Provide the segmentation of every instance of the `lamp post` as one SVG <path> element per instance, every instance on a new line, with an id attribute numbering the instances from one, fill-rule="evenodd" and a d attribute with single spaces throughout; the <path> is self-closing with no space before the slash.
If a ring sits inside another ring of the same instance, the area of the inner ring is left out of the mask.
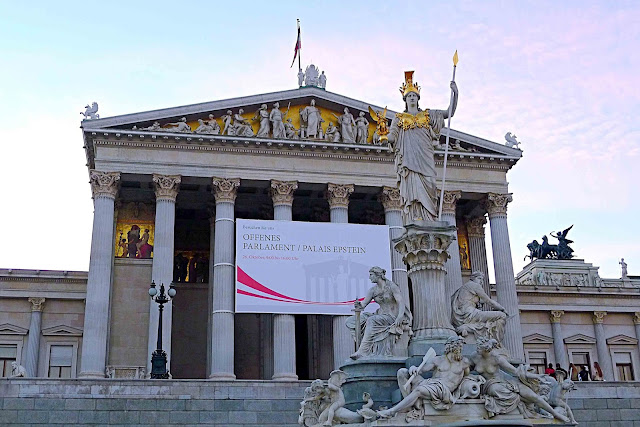
<path id="1" fill-rule="evenodd" d="M 176 290 L 172 282 L 166 295 L 164 284 L 161 284 L 159 291 L 156 288 L 155 282 L 153 280 L 148 292 L 152 300 L 159 304 L 159 318 L 157 338 L 157 349 L 153 352 L 151 360 L 152 364 L 151 375 L 151 379 L 169 379 L 169 374 L 167 370 L 167 358 L 166 353 L 162 348 L 162 328 L 163 306 L 168 302 L 176 295 Z"/>

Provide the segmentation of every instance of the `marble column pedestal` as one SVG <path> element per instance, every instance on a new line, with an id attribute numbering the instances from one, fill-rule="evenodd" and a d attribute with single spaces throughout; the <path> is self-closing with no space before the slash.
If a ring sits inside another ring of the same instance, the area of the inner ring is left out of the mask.
<path id="1" fill-rule="evenodd" d="M 394 239 L 395 249 L 402 255 L 404 262 L 409 266 L 408 275 L 411 281 L 413 294 L 413 322 L 412 326 L 413 334 L 409 344 L 409 356 L 424 355 L 429 347 L 442 347 L 448 338 L 457 335 L 450 321 L 449 310 L 451 302 L 446 290 L 445 279 L 446 272 L 445 264 L 449 256 L 447 250 L 451 243 L 456 240 L 456 227 L 451 225 L 444 221 L 426 221 L 405 226 L 405 232 L 401 237 Z"/>

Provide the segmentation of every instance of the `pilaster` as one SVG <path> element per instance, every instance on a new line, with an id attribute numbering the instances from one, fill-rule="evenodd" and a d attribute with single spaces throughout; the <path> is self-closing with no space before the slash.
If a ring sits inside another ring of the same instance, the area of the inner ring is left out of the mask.
<path id="1" fill-rule="evenodd" d="M 633 321 L 635 329 L 636 339 L 638 339 L 638 349 L 640 353 L 640 312 L 636 312 L 634 313 L 633 314 Z"/>
<path id="2" fill-rule="evenodd" d="M 90 170 L 90 181 L 94 202 L 94 215 L 92 235 L 90 261 L 87 284 L 81 366 L 80 373 L 80 378 L 101 378 L 105 376 L 110 299 L 111 295 L 114 240 L 114 202 L 119 188 L 120 172 L 103 172 Z"/>
<path id="3" fill-rule="evenodd" d="M 512 194 L 502 194 L 488 193 L 486 204 L 489 216 L 496 283 L 496 294 L 498 302 L 505 307 L 509 315 L 505 329 L 504 344 L 514 361 L 524 361 L 524 354 L 517 295 L 511 254 L 510 243 L 507 221 L 507 204 L 512 201 Z"/>
<path id="4" fill-rule="evenodd" d="M 234 314 L 235 270 L 234 248 L 235 216 L 235 201 L 240 183 L 240 178 L 229 179 L 213 177 L 212 182 L 216 206 L 215 231 L 215 242 L 213 272 L 212 316 L 211 361 L 210 378 L 226 380 L 235 379 L 234 368 Z"/>

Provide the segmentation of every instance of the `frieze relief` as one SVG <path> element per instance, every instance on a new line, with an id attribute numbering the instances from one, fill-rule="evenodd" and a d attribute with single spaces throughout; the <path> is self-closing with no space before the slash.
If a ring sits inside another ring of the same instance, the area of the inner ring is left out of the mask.
<path id="1" fill-rule="evenodd" d="M 148 125 L 135 125 L 130 130 L 147 132 L 223 136 L 251 137 L 284 140 L 302 140 L 361 145 L 387 145 L 386 135 L 388 130 L 387 110 L 376 111 L 371 108 L 366 111 L 350 110 L 347 106 L 336 107 L 337 111 L 315 105 L 317 101 L 313 99 L 307 104 L 292 104 L 284 101 L 271 104 L 263 104 L 258 107 L 247 107 L 228 110 L 217 114 L 203 112 L 202 117 L 193 118 L 182 117 L 165 121 L 157 120 Z M 473 153 L 478 151 L 472 145 L 458 139 L 451 139 L 448 147 L 450 151 Z M 436 149 L 445 150 L 444 137 Z"/>

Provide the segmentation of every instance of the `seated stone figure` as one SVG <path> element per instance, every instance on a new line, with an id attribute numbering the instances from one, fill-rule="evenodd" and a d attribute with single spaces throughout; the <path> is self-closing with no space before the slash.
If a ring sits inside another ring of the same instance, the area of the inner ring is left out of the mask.
<path id="1" fill-rule="evenodd" d="M 371 267 L 370 272 L 370 280 L 376 285 L 368 291 L 362 303 L 356 300 L 354 304 L 357 310 L 362 310 L 373 300 L 380 305 L 375 313 L 363 313 L 360 319 L 362 335 L 360 345 L 357 351 L 349 357 L 355 360 L 364 357 L 370 358 L 381 357 L 392 357 L 393 349 L 398 338 L 406 331 L 410 333 L 412 318 L 407 302 L 403 299 L 401 291 L 397 285 L 385 277 L 386 271 L 380 267 Z M 355 316 L 351 316 L 347 321 L 347 327 L 355 332 Z"/>
<path id="2" fill-rule="evenodd" d="M 392 417 L 400 412 L 407 412 L 415 406 L 419 408 L 423 406 L 423 401 L 429 401 L 435 410 L 449 410 L 460 397 L 460 386 L 469 374 L 471 361 L 462 355 L 464 338 L 456 336 L 448 339 L 445 348 L 445 354 L 441 356 L 435 356 L 435 351 L 430 359 L 428 354 L 419 367 L 413 366 L 409 369 L 403 368 L 398 371 L 398 382 L 400 390 L 404 398 L 401 402 L 389 409 L 378 412 L 379 417 L 385 418 Z M 430 378 L 424 379 L 420 374 L 430 371 L 434 372 Z M 470 377 L 467 381 L 474 382 L 474 378 Z M 465 397 L 470 393 L 466 390 Z M 475 389 L 479 392 L 479 386 Z"/>
<path id="3" fill-rule="evenodd" d="M 459 288 L 452 297 L 451 322 L 459 334 L 465 337 L 470 333 L 477 337 L 493 338 L 499 343 L 502 341 L 507 315 L 504 307 L 489 297 L 484 290 L 482 286 L 482 282 L 484 277 L 483 272 L 476 271 L 471 274 L 471 279 Z M 479 308 L 480 303 L 484 303 L 494 308 L 497 311 L 484 311 Z"/>

